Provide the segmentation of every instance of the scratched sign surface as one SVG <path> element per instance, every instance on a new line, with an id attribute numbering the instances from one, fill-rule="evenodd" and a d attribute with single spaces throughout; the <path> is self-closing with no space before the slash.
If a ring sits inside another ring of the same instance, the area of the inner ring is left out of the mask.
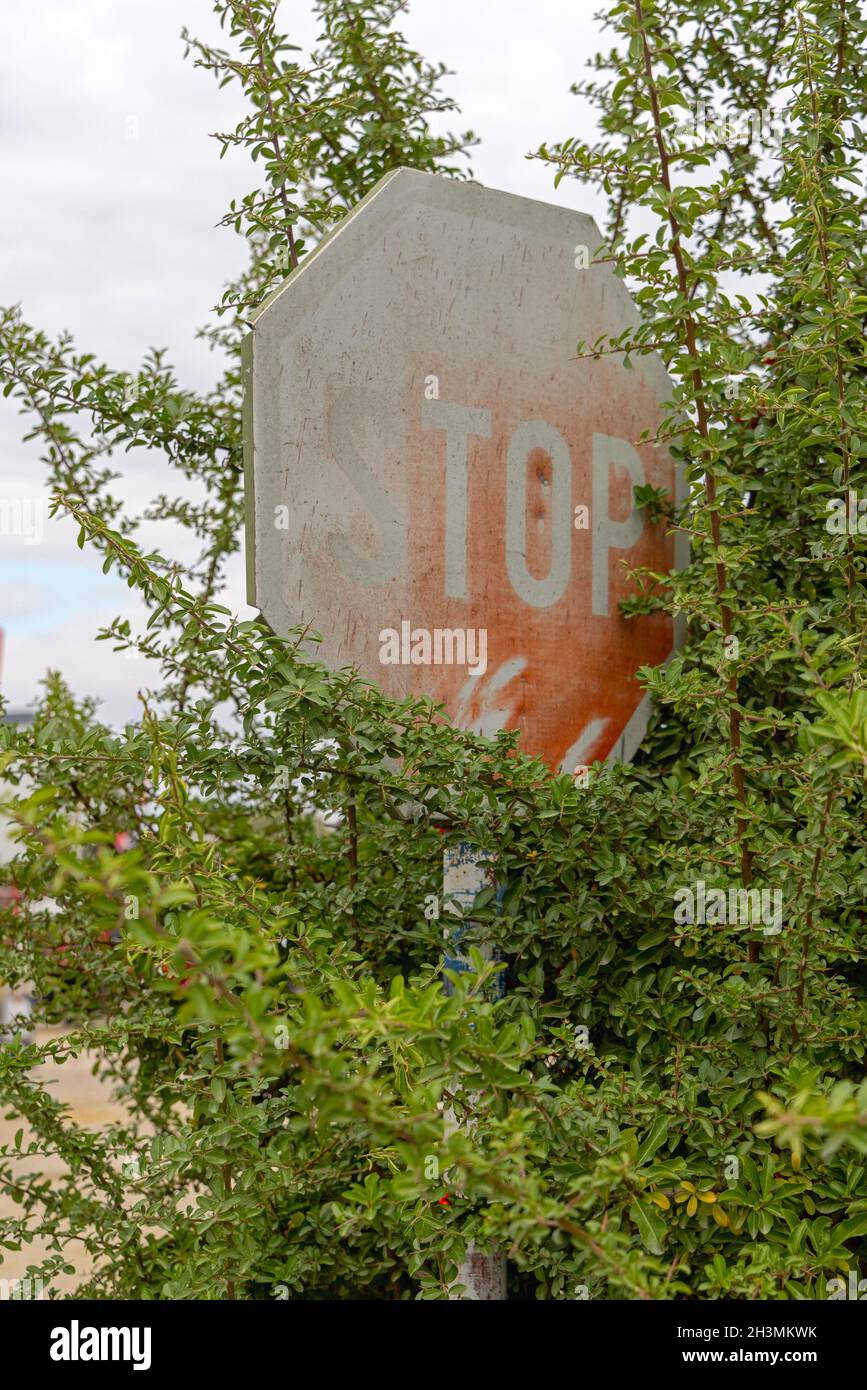
<path id="1" fill-rule="evenodd" d="M 562 208 L 407 169 L 388 174 L 261 308 L 245 347 L 248 597 L 279 634 L 308 623 L 324 640 L 316 655 L 334 669 L 351 665 L 390 694 L 422 693 L 443 704 L 456 724 L 486 734 L 517 727 L 523 748 L 565 771 L 607 757 L 629 757 L 640 740 L 648 714 L 635 674 L 640 664 L 664 662 L 673 648 L 672 624 L 663 616 L 622 619 L 617 602 L 632 590 L 623 564 L 667 570 L 676 563 L 673 540 L 633 507 L 633 486 L 646 483 L 680 494 L 673 462 L 664 448 L 636 443 L 643 430 L 656 429 L 670 385 L 658 358 L 576 360 L 576 343 L 623 331 L 638 320 L 627 290 L 606 266 L 586 266 L 602 240 L 592 219 Z"/>

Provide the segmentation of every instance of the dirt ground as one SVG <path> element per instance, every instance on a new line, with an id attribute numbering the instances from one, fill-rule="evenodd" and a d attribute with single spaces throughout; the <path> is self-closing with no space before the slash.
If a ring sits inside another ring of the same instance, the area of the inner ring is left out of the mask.
<path id="1" fill-rule="evenodd" d="M 33 1074 L 50 1083 L 53 1096 L 71 1106 L 71 1117 L 78 1125 L 95 1130 L 124 1119 L 124 1109 L 113 1103 L 106 1087 L 91 1075 L 92 1057 L 88 1054 L 80 1054 L 76 1060 L 70 1059 L 61 1067 L 51 1063 L 38 1067 Z M 56 1295 L 69 1295 L 88 1274 L 92 1263 L 90 1254 L 79 1243 L 70 1243 L 66 1248 L 66 1259 L 76 1267 L 76 1276 L 59 1276 L 51 1283 Z M 29 1246 L 23 1246 L 20 1252 L 4 1252 L 4 1262 L 0 1268 L 0 1277 L 9 1280 L 24 1277 L 27 1266 L 38 1261 L 47 1252 L 45 1244 L 35 1239 Z M 12 1143 L 17 1129 L 22 1127 L 19 1119 L 7 1120 L 0 1100 L 0 1143 Z M 10 1200 L 0 1193 L 0 1228 L 7 1217 L 20 1215 L 20 1209 Z M 60 1175 L 65 1169 L 59 1158 L 42 1159 L 41 1170 L 45 1176 Z M 42 1042 L 63 1035 L 63 1028 L 39 1028 L 35 1040 Z M 22 1166 L 32 1173 L 38 1161 L 32 1157 L 23 1161 Z M 28 1132 L 25 1126 L 23 1143 L 27 1142 Z"/>

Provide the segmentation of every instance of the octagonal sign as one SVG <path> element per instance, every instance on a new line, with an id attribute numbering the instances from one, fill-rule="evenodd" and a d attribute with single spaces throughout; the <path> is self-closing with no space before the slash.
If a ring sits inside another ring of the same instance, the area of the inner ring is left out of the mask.
<path id="1" fill-rule="evenodd" d="M 443 705 L 455 724 L 486 734 L 517 727 L 523 748 L 566 772 L 597 759 L 632 756 L 648 716 L 635 670 L 667 659 L 673 647 L 672 623 L 662 614 L 624 620 L 617 604 L 633 587 L 626 570 L 643 564 L 666 571 L 676 563 L 673 540 L 634 506 L 633 487 L 646 483 L 681 495 L 675 467 L 665 448 L 636 443 L 643 430 L 655 430 L 671 385 L 657 356 L 638 357 L 629 371 L 619 356 L 579 361 L 575 344 L 629 328 L 639 320 L 626 288 L 607 266 L 588 265 L 602 240 L 592 219 L 567 209 L 404 168 L 384 177 L 259 310 L 245 348 L 248 596 L 278 634 L 306 625 L 323 636 L 315 654 L 334 669 L 352 665 L 392 696 L 423 693 Z"/>

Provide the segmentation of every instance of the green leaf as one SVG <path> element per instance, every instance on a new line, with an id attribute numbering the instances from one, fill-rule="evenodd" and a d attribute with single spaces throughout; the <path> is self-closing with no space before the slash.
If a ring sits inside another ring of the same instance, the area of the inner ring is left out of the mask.
<path id="1" fill-rule="evenodd" d="M 863 1213 L 841 1223 L 834 1228 L 834 1234 L 837 1240 L 841 1243 L 855 1238 L 867 1235 L 867 1213 Z"/>
<path id="2" fill-rule="evenodd" d="M 654 1123 L 649 1134 L 639 1149 L 636 1160 L 636 1166 L 640 1167 L 649 1161 L 669 1136 L 671 1122 L 668 1116 L 659 1116 Z"/>
<path id="3" fill-rule="evenodd" d="M 656 1207 L 645 1204 L 641 1199 L 635 1198 L 631 1204 L 630 1211 L 638 1227 L 642 1243 L 650 1253 L 658 1255 L 662 1253 L 662 1242 L 664 1238 L 666 1229 L 664 1220 Z"/>

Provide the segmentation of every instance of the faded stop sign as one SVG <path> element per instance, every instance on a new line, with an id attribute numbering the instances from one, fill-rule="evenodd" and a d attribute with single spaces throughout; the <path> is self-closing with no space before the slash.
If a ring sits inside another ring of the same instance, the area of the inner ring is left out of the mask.
<path id="1" fill-rule="evenodd" d="M 629 328 L 639 320 L 626 288 L 607 266 L 588 267 L 602 239 L 592 219 L 559 207 L 403 168 L 384 177 L 258 311 L 245 347 L 248 596 L 278 634 L 306 624 L 324 637 L 316 655 L 334 669 L 351 665 L 394 697 L 422 693 L 441 703 L 457 725 L 485 734 L 517 727 L 523 748 L 563 772 L 605 757 L 630 758 L 644 731 L 648 709 L 635 676 L 638 666 L 663 662 L 674 648 L 672 623 L 663 615 L 624 620 L 617 603 L 631 591 L 623 563 L 666 571 L 676 564 L 674 541 L 633 506 L 633 487 L 645 483 L 681 495 L 675 467 L 665 448 L 635 443 L 644 430 L 655 430 L 671 387 L 659 357 L 638 357 L 627 371 L 620 356 L 577 361 L 576 344 Z"/>

